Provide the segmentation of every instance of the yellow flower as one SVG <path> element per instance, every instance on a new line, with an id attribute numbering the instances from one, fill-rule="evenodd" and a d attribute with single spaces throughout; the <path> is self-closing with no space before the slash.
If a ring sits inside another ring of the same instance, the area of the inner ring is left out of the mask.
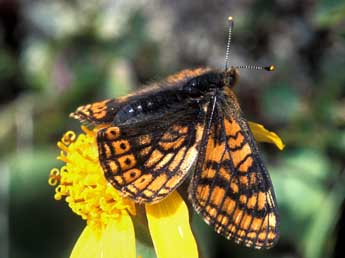
<path id="1" fill-rule="evenodd" d="M 275 133 L 267 130 L 263 125 L 249 121 L 248 123 L 251 130 L 256 141 L 261 142 L 265 142 L 275 144 L 278 149 L 283 150 L 285 146 L 283 142 L 279 136 Z"/>
<path id="2" fill-rule="evenodd" d="M 76 243 L 70 256 L 72 258 L 93 258 L 97 257 L 108 258 L 136 258 L 135 235 L 131 216 L 136 216 L 136 207 L 134 202 L 121 196 L 105 179 L 98 161 L 98 153 L 96 141 L 96 128 L 92 131 L 82 126 L 83 133 L 78 136 L 72 131 L 67 132 L 57 144 L 61 151 L 58 158 L 67 164 L 60 169 L 52 168 L 49 179 L 49 185 L 56 186 L 54 199 L 59 200 L 64 199 L 72 210 L 88 223 Z M 187 206 L 176 191 L 157 204 L 146 205 L 146 214 L 150 232 L 156 253 L 158 258 L 182 257 L 198 258 L 197 246 L 189 224 L 189 216 Z M 171 251 L 172 246 L 174 251 Z"/>
<path id="3" fill-rule="evenodd" d="M 71 253 L 70 258 L 93 258 L 97 257 L 108 258 L 137 258 L 134 228 L 131 216 L 136 216 L 136 207 L 134 202 L 121 196 L 116 189 L 109 184 L 104 177 L 102 169 L 98 161 L 98 151 L 96 141 L 97 128 L 91 131 L 82 125 L 83 133 L 78 136 L 72 131 L 68 131 L 57 144 L 61 151 L 58 159 L 66 163 L 61 169 L 54 168 L 50 171 L 49 184 L 56 187 L 54 199 L 58 200 L 65 199 L 72 211 L 86 220 L 87 224 L 76 243 Z M 150 232 L 155 250 L 158 258 L 171 258 L 179 257 L 194 258 L 198 257 L 197 245 L 190 227 L 188 209 L 182 198 L 175 191 L 162 201 L 156 204 L 145 204 L 146 215 Z M 280 138 L 274 133 L 269 131 L 259 124 L 248 122 L 256 140 L 275 144 L 279 149 L 283 149 L 284 145 Z"/>

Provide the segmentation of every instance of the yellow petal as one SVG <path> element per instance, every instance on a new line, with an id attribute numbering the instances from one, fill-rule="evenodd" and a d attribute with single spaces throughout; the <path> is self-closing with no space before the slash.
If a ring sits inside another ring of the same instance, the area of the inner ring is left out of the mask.
<path id="1" fill-rule="evenodd" d="M 81 234 L 74 247 L 70 256 L 70 258 L 95 258 L 99 252 L 100 243 L 99 238 L 100 240 L 100 231 L 92 227 L 88 226 L 87 225 Z"/>
<path id="2" fill-rule="evenodd" d="M 197 258 L 198 256 L 197 245 L 189 224 L 189 216 L 188 209 L 183 200 L 175 190 L 172 194 L 162 201 L 156 204 L 145 205 L 149 228 L 156 253 L 158 258 Z"/>
<path id="3" fill-rule="evenodd" d="M 102 255 L 97 257 L 104 258 L 136 258 L 136 253 L 135 236 L 133 224 L 131 219 L 127 212 L 123 210 L 123 213 L 118 219 L 109 221 L 109 222 L 106 226 L 102 235 L 100 247 Z"/>
<path id="4" fill-rule="evenodd" d="M 283 150 L 285 146 L 283 142 L 279 136 L 275 133 L 267 130 L 263 125 L 256 123 L 252 122 L 248 122 L 250 128 L 253 134 L 256 141 L 261 142 L 265 142 L 275 144 L 278 149 Z"/>
<path id="5" fill-rule="evenodd" d="M 116 219 L 111 219 L 107 225 L 103 229 L 93 226 L 86 226 L 76 243 L 69 258 L 136 258 L 135 239 L 134 229 L 132 221 L 126 210 L 124 213 Z"/>

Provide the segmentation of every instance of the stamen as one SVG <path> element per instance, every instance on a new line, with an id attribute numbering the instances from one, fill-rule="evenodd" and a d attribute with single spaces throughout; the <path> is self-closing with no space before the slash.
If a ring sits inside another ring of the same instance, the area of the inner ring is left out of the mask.
<path id="1" fill-rule="evenodd" d="M 61 140 L 65 145 L 69 145 L 75 141 L 76 139 L 76 135 L 73 131 L 69 131 L 65 133 Z"/>
<path id="2" fill-rule="evenodd" d="M 70 163 L 71 162 L 65 155 L 63 151 L 61 151 L 59 157 L 58 155 L 57 159 L 62 161 L 66 163 Z"/>
<path id="3" fill-rule="evenodd" d="M 82 127 L 83 133 L 77 136 L 74 132 L 70 131 L 64 134 L 61 140 L 57 144 L 61 151 L 58 158 L 67 164 L 59 169 L 52 169 L 48 181 L 50 185 L 56 186 L 54 198 L 57 200 L 65 199 L 72 211 L 86 220 L 89 225 L 94 225 L 99 228 L 104 226 L 111 219 L 118 218 L 123 214 L 128 212 L 135 216 L 135 205 L 133 201 L 123 198 L 106 180 L 103 175 L 103 172 L 98 160 L 98 154 L 96 140 L 97 129 L 91 130 L 86 127 Z"/>
<path id="4" fill-rule="evenodd" d="M 90 130 L 90 129 L 83 125 L 82 124 L 81 129 L 89 136 L 94 137 L 95 135 L 94 131 Z"/>
<path id="5" fill-rule="evenodd" d="M 65 152 L 69 151 L 68 150 L 68 147 L 65 145 L 66 144 L 60 141 L 58 143 L 57 141 L 57 146 L 62 150 Z"/>
<path id="6" fill-rule="evenodd" d="M 79 198 L 81 199 L 74 199 L 74 203 L 80 203 L 85 202 L 85 199 Z"/>

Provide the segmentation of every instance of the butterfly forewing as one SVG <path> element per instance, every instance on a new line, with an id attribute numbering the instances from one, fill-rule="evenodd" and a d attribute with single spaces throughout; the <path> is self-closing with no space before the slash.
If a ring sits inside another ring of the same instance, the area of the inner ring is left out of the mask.
<path id="1" fill-rule="evenodd" d="M 122 97 L 114 99 L 109 99 L 85 105 L 78 107 L 76 111 L 70 114 L 70 117 L 77 119 L 82 122 L 85 122 L 97 124 L 110 124 L 113 120 L 115 115 L 121 107 L 123 105 L 127 102 L 128 97 Z"/>
<path id="2" fill-rule="evenodd" d="M 272 247 L 278 238 L 278 226 L 279 220 L 275 205 L 275 199 L 270 179 L 247 124 L 240 116 L 235 116 L 240 112 L 235 110 L 225 113 L 223 108 L 217 103 L 207 124 L 209 128 L 205 132 L 194 174 L 190 187 L 190 198 L 195 208 L 199 212 L 206 222 L 214 227 L 217 232 L 240 243 L 259 249 Z"/>
<path id="3" fill-rule="evenodd" d="M 163 81 L 141 89 L 132 94 L 114 99 L 109 99 L 81 106 L 76 109 L 76 111 L 71 113 L 70 117 L 77 119 L 82 122 L 85 122 L 93 124 L 109 124 L 113 122 L 114 118 L 118 112 L 122 108 L 129 103 L 136 101 L 139 99 L 144 99 L 149 96 L 153 96 L 158 93 L 165 90 L 172 90 L 176 89 L 180 87 L 184 84 L 190 79 L 205 73 L 211 69 L 205 68 L 198 68 L 196 69 L 187 69 L 180 72 L 172 75 L 168 77 Z"/>

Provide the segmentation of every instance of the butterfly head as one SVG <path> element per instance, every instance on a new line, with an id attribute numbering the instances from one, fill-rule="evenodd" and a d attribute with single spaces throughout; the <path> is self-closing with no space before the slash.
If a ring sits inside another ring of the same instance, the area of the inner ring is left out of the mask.
<path id="1" fill-rule="evenodd" d="M 230 68 L 225 70 L 222 75 L 223 79 L 223 84 L 226 88 L 227 87 L 233 88 L 236 84 L 238 80 L 239 76 L 239 70 L 236 68 L 232 67 Z"/>
<path id="2" fill-rule="evenodd" d="M 184 92 L 193 97 L 196 97 L 204 95 L 210 92 L 212 92 L 216 89 L 221 89 L 225 87 L 233 87 L 237 80 L 239 74 L 238 70 L 234 68 L 231 68 L 223 72 L 216 70 L 212 70 L 201 75 L 193 78 L 186 83 L 183 88 Z"/>
<path id="3" fill-rule="evenodd" d="M 226 86 L 232 88 L 236 83 L 239 76 L 239 69 L 245 68 L 243 69 L 261 70 L 272 71 L 276 70 L 274 65 L 264 66 L 249 65 L 231 66 L 229 69 L 230 52 L 231 40 L 232 36 L 232 32 L 234 24 L 234 22 L 233 17 L 229 16 L 228 19 L 229 24 L 228 35 L 228 39 L 226 47 L 225 62 L 225 70 L 223 75 L 224 79 L 224 86 Z"/>
<path id="4" fill-rule="evenodd" d="M 275 66 L 273 65 L 266 66 L 246 65 L 240 65 L 242 66 L 237 66 L 229 68 L 226 69 L 223 73 L 223 78 L 224 86 L 232 88 L 237 83 L 239 76 L 239 69 L 243 69 L 260 70 L 270 71 L 269 72 L 275 71 Z"/>

